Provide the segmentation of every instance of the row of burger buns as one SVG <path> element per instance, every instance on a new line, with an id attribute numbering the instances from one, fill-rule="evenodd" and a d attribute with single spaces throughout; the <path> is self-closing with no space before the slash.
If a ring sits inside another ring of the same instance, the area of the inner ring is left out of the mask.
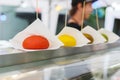
<path id="1" fill-rule="evenodd" d="M 84 45 L 88 44 L 92 44 L 107 43 L 112 43 L 118 40 L 119 38 L 119 36 L 112 32 L 106 30 L 102 28 L 99 30 L 98 31 L 93 28 L 89 26 L 87 26 L 80 31 L 73 28 L 67 27 L 64 28 L 61 32 L 62 33 L 59 33 L 58 37 L 64 44 L 64 46 L 79 46 L 83 44 Z"/>
<path id="2" fill-rule="evenodd" d="M 38 19 L 36 20 L 30 25 L 22 31 L 17 34 L 14 38 L 10 40 L 10 42 L 14 48 L 18 49 L 27 50 L 33 50 L 50 49 L 56 49 L 62 47 L 60 46 L 73 47 L 79 47 L 90 44 L 94 44 L 107 43 L 112 43 L 118 40 L 119 38 L 120 37 L 112 32 L 108 31 L 104 29 L 102 29 L 98 30 L 98 31 L 93 28 L 89 26 L 87 26 L 80 31 L 74 28 L 69 27 L 65 26 L 60 33 L 56 36 L 50 33 L 49 29 L 46 26 L 45 28 L 44 24 Z"/>

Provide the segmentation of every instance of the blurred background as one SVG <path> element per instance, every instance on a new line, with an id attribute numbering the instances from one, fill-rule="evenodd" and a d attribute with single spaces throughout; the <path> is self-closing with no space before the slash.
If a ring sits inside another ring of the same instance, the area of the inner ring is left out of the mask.
<path id="1" fill-rule="evenodd" d="M 40 12 L 39 13 L 39 17 L 43 22 L 45 25 L 46 26 L 50 29 L 51 33 L 56 34 L 57 34 L 61 31 L 65 24 L 65 15 L 66 11 L 69 11 L 70 7 L 71 0 L 68 0 L 69 5 L 67 7 L 67 0 L 39 0 L 39 7 L 40 8 L 36 9 L 36 1 L 34 0 L 0 0 L 0 40 L 8 40 L 14 37 L 17 33 L 21 31 L 33 22 L 36 18 L 36 11 Z M 107 0 L 103 0 L 103 4 L 100 3 L 100 2 L 93 4 L 93 8 L 96 9 L 97 7 L 98 12 L 97 12 L 98 14 L 100 26 L 101 28 L 105 28 L 116 33 L 116 34 L 120 35 L 120 11 L 119 6 L 120 4 L 117 2 L 120 2 L 119 0 L 108 0 L 112 3 L 107 2 Z M 96 18 L 95 9 L 91 15 L 90 19 L 84 22 L 97 29 L 96 28 Z M 116 12 L 112 14 L 111 12 Z M 114 16 L 114 15 L 118 15 L 119 16 Z M 68 17 L 69 19 L 69 14 Z"/>

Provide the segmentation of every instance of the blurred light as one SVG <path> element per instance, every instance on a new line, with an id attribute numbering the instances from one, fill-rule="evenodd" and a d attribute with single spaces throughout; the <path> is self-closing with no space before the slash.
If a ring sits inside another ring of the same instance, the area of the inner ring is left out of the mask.
<path id="1" fill-rule="evenodd" d="M 20 75 L 16 74 L 11 76 L 13 77 L 11 78 L 15 79 Z"/>
<path id="2" fill-rule="evenodd" d="M 113 65 L 108 68 L 112 68 L 119 67 L 120 65 L 120 63 Z"/>
<path id="3" fill-rule="evenodd" d="M 92 4 L 92 8 L 94 9 L 98 8 L 100 4 L 97 2 L 96 2 Z"/>
<path id="4" fill-rule="evenodd" d="M 20 7 L 25 8 L 29 5 L 25 4 L 21 4 L 23 5 Z"/>
<path id="5" fill-rule="evenodd" d="M 104 18 L 105 14 L 105 10 L 102 8 L 98 9 L 97 8 L 97 13 L 99 18 Z M 96 15 L 96 10 L 93 10 L 93 13 L 91 14 Z"/>
<path id="6" fill-rule="evenodd" d="M 38 72 L 36 69 L 35 71 L 31 71 L 26 74 L 34 74 Z"/>
<path id="7" fill-rule="evenodd" d="M 21 1 L 21 6 L 19 7 L 26 8 L 31 6 L 28 1 L 28 0 L 23 1 L 25 0 Z"/>
<path id="8" fill-rule="evenodd" d="M 113 4 L 112 2 L 112 7 L 116 10 L 120 10 L 120 3 L 118 3 L 114 2 Z"/>
<path id="9" fill-rule="evenodd" d="M 1 13 L 0 16 L 0 21 L 6 21 L 7 20 L 7 16 L 3 13 Z"/>
<path id="10" fill-rule="evenodd" d="M 95 9 L 103 7 L 106 7 L 107 5 L 104 1 L 100 0 L 97 1 L 92 4 L 92 8 Z"/>
<path id="11" fill-rule="evenodd" d="M 36 8 L 36 12 L 40 13 L 41 11 L 41 9 L 40 8 Z"/>
<path id="12" fill-rule="evenodd" d="M 56 11 L 58 11 L 62 10 L 62 6 L 58 5 L 55 7 Z"/>

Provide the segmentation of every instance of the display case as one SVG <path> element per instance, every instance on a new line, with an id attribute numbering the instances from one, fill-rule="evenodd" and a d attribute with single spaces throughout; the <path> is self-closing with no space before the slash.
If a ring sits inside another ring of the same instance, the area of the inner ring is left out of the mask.
<path id="1" fill-rule="evenodd" d="M 120 40 L 118 41 L 110 44 L 106 43 L 102 44 L 88 45 L 81 47 L 73 47 L 75 48 L 69 47 L 62 47 L 58 49 L 54 50 L 50 50 L 34 51 L 30 51 L 28 52 L 17 50 L 10 48 L 2 48 L 1 51 L 3 54 L 0 55 L 0 80 L 120 80 L 120 53 Z"/>

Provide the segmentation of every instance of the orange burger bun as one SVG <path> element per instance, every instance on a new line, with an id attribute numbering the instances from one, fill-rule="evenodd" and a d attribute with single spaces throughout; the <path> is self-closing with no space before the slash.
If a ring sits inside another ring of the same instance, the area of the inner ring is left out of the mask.
<path id="1" fill-rule="evenodd" d="M 47 49 L 49 46 L 49 42 L 45 37 L 38 35 L 34 35 L 27 37 L 23 42 L 23 48 L 28 49 Z"/>

